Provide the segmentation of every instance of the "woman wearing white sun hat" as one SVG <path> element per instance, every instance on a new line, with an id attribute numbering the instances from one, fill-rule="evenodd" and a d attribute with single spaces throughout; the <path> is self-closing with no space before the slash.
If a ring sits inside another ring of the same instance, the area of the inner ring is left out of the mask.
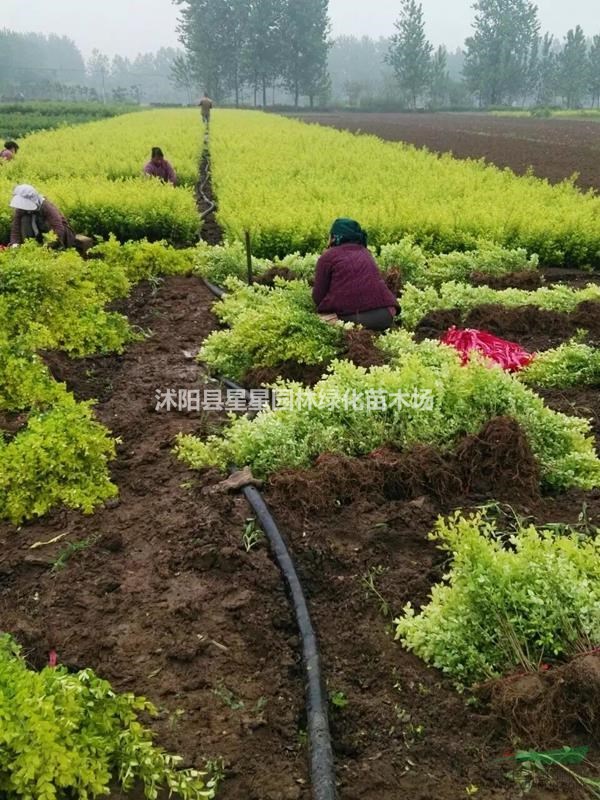
<path id="1" fill-rule="evenodd" d="M 34 238 L 41 243 L 45 233 L 54 232 L 58 239 L 58 246 L 66 248 L 77 247 L 76 237 L 69 223 L 59 209 L 39 193 L 32 185 L 22 184 L 15 187 L 10 204 L 14 211 L 11 229 L 10 246 L 18 246 L 28 239 Z"/>

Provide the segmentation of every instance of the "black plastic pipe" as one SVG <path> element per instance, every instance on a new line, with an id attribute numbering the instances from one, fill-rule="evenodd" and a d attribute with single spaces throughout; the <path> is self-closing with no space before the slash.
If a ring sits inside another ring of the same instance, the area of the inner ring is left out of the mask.
<path id="1" fill-rule="evenodd" d="M 302 646 L 302 657 L 305 676 L 305 691 L 308 735 L 310 752 L 310 769 L 313 800 L 337 800 L 333 753 L 328 718 L 328 703 L 323 681 L 317 637 L 311 619 L 305 594 L 297 573 L 291 553 L 260 492 L 254 486 L 246 485 L 242 490 L 267 537 L 273 555 L 283 576 L 296 620 Z M 219 379 L 227 388 L 245 391 L 248 397 L 249 392 L 237 382 L 224 378 Z M 206 286 L 216 297 L 221 298 L 224 293 L 223 289 L 203 279 Z"/>
<path id="2" fill-rule="evenodd" d="M 305 688 L 307 724 L 310 752 L 310 768 L 313 800 L 333 800 L 337 797 L 333 754 L 328 720 L 327 699 L 322 678 L 320 657 L 317 638 L 311 619 L 305 595 L 290 552 L 260 492 L 254 486 L 245 486 L 242 490 L 266 535 L 273 553 L 288 589 L 302 643 L 302 655 L 305 674 Z"/>
<path id="3" fill-rule="evenodd" d="M 222 299 L 226 293 L 224 289 L 212 283 L 205 278 L 202 279 L 204 283 L 211 293 L 219 299 Z"/>
<path id="4" fill-rule="evenodd" d="M 202 159 L 205 165 L 205 173 L 198 185 L 199 192 L 207 207 L 200 215 L 201 220 L 203 220 L 216 209 L 216 203 L 212 200 L 208 198 L 204 191 L 204 189 L 210 178 L 210 164 L 208 156 L 208 134 L 206 134 L 204 142 L 205 144 L 205 149 L 203 150 Z"/>
<path id="5" fill-rule="evenodd" d="M 302 656 L 305 675 L 305 691 L 308 735 L 310 751 L 310 766 L 313 800 L 333 800 L 337 797 L 333 755 L 328 717 L 328 703 L 323 681 L 317 637 L 311 620 L 306 598 L 289 549 L 274 520 L 260 492 L 254 487 L 249 485 L 241 488 L 267 537 L 271 550 L 281 572 L 292 604 L 302 644 Z M 203 278 L 206 287 L 220 300 L 226 292 L 220 287 Z M 220 382 L 228 388 L 249 392 L 238 383 L 226 378 L 220 378 Z"/>

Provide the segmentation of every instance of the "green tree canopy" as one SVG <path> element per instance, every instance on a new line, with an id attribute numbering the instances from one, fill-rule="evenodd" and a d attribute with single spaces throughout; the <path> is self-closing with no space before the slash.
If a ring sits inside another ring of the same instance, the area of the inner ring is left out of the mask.
<path id="1" fill-rule="evenodd" d="M 473 25 L 474 32 L 466 41 L 466 55 L 463 73 L 469 88 L 479 96 L 481 106 L 493 106 L 511 102 L 526 93 L 529 85 L 532 53 L 536 48 L 539 32 L 539 25 L 536 6 L 528 0 L 477 0 L 473 7 L 476 13 Z"/>

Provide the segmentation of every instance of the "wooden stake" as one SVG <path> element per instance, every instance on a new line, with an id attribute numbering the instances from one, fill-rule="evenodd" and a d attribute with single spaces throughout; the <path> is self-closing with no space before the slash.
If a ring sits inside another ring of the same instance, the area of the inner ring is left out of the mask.
<path id="1" fill-rule="evenodd" d="M 245 242 L 246 248 L 247 266 L 248 284 L 252 285 L 254 281 L 253 276 L 252 256 L 251 243 L 251 237 L 249 231 L 245 231 Z"/>

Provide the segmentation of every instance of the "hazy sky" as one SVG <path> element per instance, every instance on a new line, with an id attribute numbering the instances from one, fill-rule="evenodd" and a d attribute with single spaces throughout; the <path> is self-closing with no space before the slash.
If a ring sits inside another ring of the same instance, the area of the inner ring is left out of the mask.
<path id="1" fill-rule="evenodd" d="M 19 31 L 56 32 L 73 38 L 86 56 L 96 47 L 110 55 L 117 53 L 131 56 L 141 52 L 177 44 L 176 27 L 178 8 L 169 0 L 48 0 L 0 0 L 0 26 Z M 346 34 L 379 36 L 389 35 L 400 6 L 399 0 L 329 0 L 334 35 Z M 435 45 L 445 43 L 451 48 L 461 45 L 469 33 L 472 16 L 471 0 L 422 0 L 430 39 Z M 537 0 L 543 29 L 562 36 L 571 27 L 581 23 L 587 35 L 600 34 L 600 25 L 597 0 Z"/>

